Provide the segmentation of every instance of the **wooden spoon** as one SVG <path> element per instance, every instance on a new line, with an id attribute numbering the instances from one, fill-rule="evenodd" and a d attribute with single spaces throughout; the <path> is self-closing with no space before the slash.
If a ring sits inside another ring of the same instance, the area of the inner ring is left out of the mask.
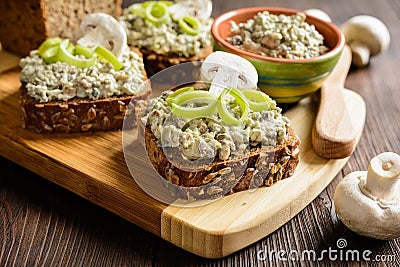
<path id="1" fill-rule="evenodd" d="M 357 143 L 360 130 L 355 125 L 344 96 L 343 91 L 345 80 L 351 64 L 352 57 L 350 49 L 346 44 L 343 50 L 339 60 L 337 64 L 330 75 L 321 87 L 321 100 L 314 127 L 312 133 L 312 142 L 315 152 L 319 155 L 325 158 L 332 159 L 346 158 L 352 154 Z"/>

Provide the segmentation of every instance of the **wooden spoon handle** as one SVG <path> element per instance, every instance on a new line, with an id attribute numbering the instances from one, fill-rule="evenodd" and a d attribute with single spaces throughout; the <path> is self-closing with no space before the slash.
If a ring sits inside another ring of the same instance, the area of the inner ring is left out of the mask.
<path id="1" fill-rule="evenodd" d="M 325 158 L 334 159 L 349 157 L 354 151 L 357 141 L 358 132 L 353 126 L 352 120 L 343 93 L 343 89 L 345 80 L 351 64 L 351 52 L 347 44 L 343 50 L 339 60 L 337 64 L 330 75 L 321 87 L 321 100 L 312 134 L 312 143 L 317 154 Z"/>

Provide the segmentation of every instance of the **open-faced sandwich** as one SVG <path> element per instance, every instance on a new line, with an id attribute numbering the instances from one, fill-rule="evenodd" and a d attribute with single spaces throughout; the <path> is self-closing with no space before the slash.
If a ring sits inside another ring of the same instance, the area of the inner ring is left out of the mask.
<path id="1" fill-rule="evenodd" d="M 212 8 L 212 4 L 210 0 L 176 0 L 175 2 L 169 1 L 150 1 L 134 4 L 123 10 L 120 21 L 126 30 L 128 38 L 128 44 L 139 48 L 143 55 L 146 70 L 148 75 L 151 76 L 157 72 L 168 67 L 182 63 L 196 61 L 204 60 L 212 51 L 210 28 L 212 23 L 211 14 Z"/>
<path id="2" fill-rule="evenodd" d="M 142 119 L 145 145 L 149 159 L 156 170 L 166 180 L 165 184 L 176 194 L 185 199 L 195 199 L 214 198 L 219 196 L 262 186 L 270 186 L 274 183 L 293 174 L 299 160 L 299 149 L 300 141 L 290 124 L 289 119 L 282 115 L 281 110 L 270 97 L 256 88 L 257 80 L 257 73 L 253 66 L 246 60 L 237 56 L 223 52 L 214 52 L 202 63 L 201 70 L 204 81 L 202 88 L 188 86 L 163 92 L 159 97 L 149 100 L 147 106 L 137 113 Z"/>
<path id="3" fill-rule="evenodd" d="M 147 79 L 140 52 L 130 50 L 126 43 L 126 34 L 123 28 L 116 19 L 103 13 L 95 13 L 87 16 L 81 24 L 83 35 L 75 46 L 69 39 L 49 38 L 36 50 L 31 51 L 30 56 L 21 59 L 20 63 L 22 70 L 20 75 L 21 87 L 20 103 L 22 111 L 22 119 L 24 128 L 31 128 L 39 132 L 51 133 L 56 132 L 80 132 L 121 129 L 126 109 L 130 102 L 135 103 L 136 100 L 148 98 L 151 92 L 151 88 L 143 82 Z"/>

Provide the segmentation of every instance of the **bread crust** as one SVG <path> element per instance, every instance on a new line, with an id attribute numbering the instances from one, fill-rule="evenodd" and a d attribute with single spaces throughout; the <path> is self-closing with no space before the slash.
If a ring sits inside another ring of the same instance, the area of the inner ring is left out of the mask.
<path id="1" fill-rule="evenodd" d="M 25 84 L 20 87 L 20 95 L 19 102 L 20 102 L 22 126 L 25 128 L 31 129 L 39 133 L 74 133 L 81 132 L 115 130 L 122 129 L 126 111 L 129 104 L 134 104 L 139 100 L 147 99 L 151 92 L 150 85 L 138 95 L 134 96 L 121 96 L 103 99 L 91 100 L 74 98 L 68 101 L 53 101 L 46 103 L 40 103 L 27 94 Z M 131 118 L 127 120 L 131 124 L 126 126 L 131 127 L 135 126 L 135 117 L 133 113 Z M 129 116 L 132 114 L 126 114 Z"/>
<path id="2" fill-rule="evenodd" d="M 164 183 L 175 195 L 185 199 L 197 199 L 214 198 L 233 193 L 256 188 L 262 186 L 270 186 L 280 180 L 292 176 L 299 161 L 299 153 L 300 139 L 295 133 L 293 128 L 288 128 L 288 138 L 284 144 L 277 145 L 274 149 L 260 148 L 253 148 L 248 155 L 227 160 L 216 160 L 207 166 L 192 171 L 188 170 L 189 166 L 182 166 L 179 159 L 172 162 L 165 154 L 163 149 L 157 145 L 157 140 L 148 125 L 144 130 L 144 137 L 147 153 L 150 160 L 157 172 L 165 179 Z M 164 148 L 168 154 L 167 148 Z"/>

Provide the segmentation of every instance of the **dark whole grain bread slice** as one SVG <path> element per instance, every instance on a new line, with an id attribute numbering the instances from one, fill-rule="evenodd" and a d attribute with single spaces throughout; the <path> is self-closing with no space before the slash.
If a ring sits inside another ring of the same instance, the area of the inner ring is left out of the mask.
<path id="1" fill-rule="evenodd" d="M 157 140 L 148 125 L 144 130 L 144 136 L 147 153 L 151 162 L 158 173 L 165 179 L 164 183 L 166 187 L 170 189 L 174 195 L 188 200 L 214 198 L 245 190 L 254 189 L 261 186 L 270 186 L 280 180 L 292 176 L 299 161 L 299 152 L 300 140 L 291 127 L 288 131 L 288 137 L 285 143 L 277 146 L 272 149 L 262 148 L 253 148 L 247 155 L 227 160 L 216 160 L 203 168 L 197 168 L 193 170 L 187 169 L 191 166 L 183 166 L 179 159 L 171 161 L 171 157 L 167 157 L 170 153 L 166 147 L 164 149 L 157 145 Z"/>
<path id="2" fill-rule="evenodd" d="M 183 63 L 202 61 L 213 51 L 212 45 L 210 45 L 202 49 L 201 49 L 199 53 L 189 58 L 185 57 L 177 57 L 161 54 L 157 54 L 153 52 L 144 49 L 140 49 L 140 51 L 143 55 L 143 59 L 147 75 L 150 77 L 160 71 L 169 67 Z M 180 76 L 177 73 L 176 76 Z M 173 80 L 175 79 L 170 79 Z"/>
<path id="3" fill-rule="evenodd" d="M 147 99 L 151 92 L 151 87 L 147 86 L 139 95 L 131 96 L 127 95 L 103 99 L 93 100 L 81 99 L 75 98 L 68 101 L 54 101 L 46 103 L 40 103 L 28 95 L 24 84 L 21 85 L 20 92 L 20 101 L 22 125 L 25 128 L 32 129 L 40 133 L 74 133 L 81 132 L 115 130 L 122 129 L 125 113 L 130 103 L 134 104 L 139 100 Z M 129 114 L 129 119 L 130 127 L 135 127 L 135 118 L 134 114 Z"/>

